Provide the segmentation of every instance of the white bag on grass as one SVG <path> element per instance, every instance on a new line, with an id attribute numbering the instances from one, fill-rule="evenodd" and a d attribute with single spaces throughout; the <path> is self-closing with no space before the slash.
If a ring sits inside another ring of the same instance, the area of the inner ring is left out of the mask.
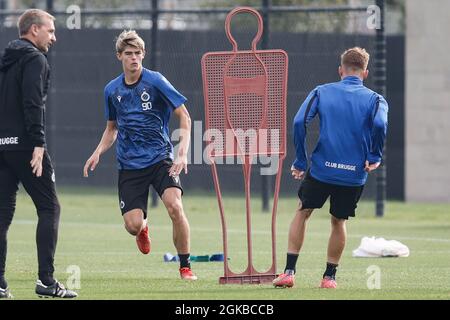
<path id="1" fill-rule="evenodd" d="M 369 237 L 363 237 L 360 245 L 357 249 L 353 250 L 352 257 L 408 257 L 410 252 L 408 247 L 400 242 L 395 240 L 387 240 L 383 238 Z"/>

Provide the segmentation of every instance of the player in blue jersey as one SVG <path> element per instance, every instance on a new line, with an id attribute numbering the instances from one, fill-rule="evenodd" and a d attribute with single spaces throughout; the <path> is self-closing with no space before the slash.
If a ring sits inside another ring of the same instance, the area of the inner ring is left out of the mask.
<path id="1" fill-rule="evenodd" d="M 291 169 L 293 177 L 298 180 L 303 179 L 298 193 L 300 201 L 296 214 L 290 226 L 288 241 L 287 260 L 284 272 L 273 282 L 276 287 L 293 287 L 297 260 L 303 243 L 307 221 L 314 209 L 322 207 L 330 196 L 331 232 L 328 244 L 326 269 L 320 285 L 321 288 L 336 288 L 335 274 L 346 240 L 346 222 L 349 217 L 354 217 L 356 208 L 369 172 L 375 170 L 380 165 L 387 128 L 388 104 L 382 96 L 364 86 L 363 81 L 368 75 L 369 54 L 363 49 L 357 47 L 346 50 L 342 55 L 339 70 L 341 81 L 318 86 L 311 92 L 301 106 L 294 120 L 294 141 L 296 149 L 296 158 Z M 307 171 L 307 158 L 305 145 L 306 127 L 317 114 L 320 119 L 320 136 L 316 147 L 311 156 L 311 166 Z"/>
<path id="2" fill-rule="evenodd" d="M 84 165 L 84 176 L 87 177 L 89 170 L 93 171 L 99 162 L 100 156 L 110 148 L 117 139 L 116 151 L 119 173 L 118 187 L 119 191 L 119 203 L 127 231 L 136 238 L 137 245 L 142 253 L 149 254 L 151 245 L 148 232 L 147 215 L 147 203 L 150 184 L 157 191 L 168 212 L 173 224 L 173 241 L 180 259 L 180 275 L 182 279 L 191 280 L 197 279 L 190 266 L 190 230 L 188 221 L 183 210 L 182 199 L 183 190 L 180 183 L 179 175 L 183 170 L 187 174 L 187 157 L 190 141 L 191 119 L 184 104 L 187 99 L 174 88 L 162 74 L 142 67 L 142 61 L 145 55 L 145 43 L 134 30 L 121 32 L 116 43 L 117 58 L 122 62 L 123 73 L 105 87 L 105 112 L 107 124 L 99 145 Z M 175 160 L 168 126 L 172 113 L 179 117 L 180 129 L 180 145 Z"/>

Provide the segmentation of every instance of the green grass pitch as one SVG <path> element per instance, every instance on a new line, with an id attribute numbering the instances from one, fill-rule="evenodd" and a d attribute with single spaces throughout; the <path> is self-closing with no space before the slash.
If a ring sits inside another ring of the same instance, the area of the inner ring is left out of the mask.
<path id="1" fill-rule="evenodd" d="M 326 249 L 330 227 L 328 207 L 314 213 L 309 222 L 305 243 L 297 265 L 296 287 L 289 289 L 275 289 L 270 285 L 218 285 L 218 278 L 223 275 L 223 264 L 219 262 L 192 262 L 192 267 L 200 279 L 195 282 L 183 282 L 178 276 L 178 263 L 163 263 L 163 255 L 167 252 L 174 254 L 171 222 L 161 202 L 157 209 L 149 209 L 150 232 L 152 240 L 152 253 L 144 256 L 137 249 L 134 238 L 125 231 L 119 210 L 115 190 L 60 188 L 59 193 L 62 210 L 59 238 L 56 256 L 56 278 L 66 284 L 71 275 L 67 267 L 74 265 L 80 268 L 80 280 L 79 299 L 192 299 L 225 300 L 248 299 L 254 300 L 291 299 L 297 300 L 312 299 L 450 299 L 450 205 L 388 202 L 384 219 L 374 218 L 374 202 L 361 202 L 356 217 L 348 222 L 348 240 L 337 274 L 338 290 L 322 290 L 317 288 L 326 263 Z M 19 195 L 16 214 L 9 232 L 7 267 L 6 276 L 15 299 L 38 299 L 34 292 L 37 269 L 35 234 L 37 219 L 33 204 L 22 189 Z M 220 220 L 215 194 L 190 193 L 189 189 L 184 198 L 184 205 L 191 227 L 191 255 L 201 255 L 223 252 Z M 225 194 L 225 206 L 229 231 L 230 265 L 234 272 L 242 272 L 246 268 L 245 198 Z M 262 272 L 269 268 L 271 258 L 270 243 L 270 215 L 261 213 L 259 195 L 255 195 L 252 203 L 253 245 L 255 266 Z M 407 258 L 353 258 L 351 254 L 365 235 L 398 240 L 410 247 L 411 255 Z M 279 202 L 277 224 L 277 268 L 279 273 L 284 268 L 288 228 L 298 201 L 294 196 L 281 198 Z M 370 274 L 366 271 L 372 264 L 380 268 L 380 289 L 369 290 L 367 284 Z"/>

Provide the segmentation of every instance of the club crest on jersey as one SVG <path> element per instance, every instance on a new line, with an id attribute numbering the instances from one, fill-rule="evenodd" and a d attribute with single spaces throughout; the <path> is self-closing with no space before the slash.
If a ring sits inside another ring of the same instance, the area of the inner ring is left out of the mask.
<path id="1" fill-rule="evenodd" d="M 150 94 L 148 93 L 144 90 L 142 94 L 141 95 L 142 107 L 143 111 L 147 111 L 152 109 L 152 104 L 150 100 Z"/>
<path id="2" fill-rule="evenodd" d="M 122 97 L 121 96 L 117 96 L 117 100 L 119 101 L 120 104 Z"/>

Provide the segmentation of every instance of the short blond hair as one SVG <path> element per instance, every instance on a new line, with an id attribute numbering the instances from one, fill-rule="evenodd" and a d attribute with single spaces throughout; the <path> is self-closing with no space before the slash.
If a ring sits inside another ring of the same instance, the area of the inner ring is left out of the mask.
<path id="1" fill-rule="evenodd" d="M 353 71 L 360 71 L 358 70 L 364 71 L 367 69 L 370 57 L 369 53 L 363 48 L 358 47 L 354 47 L 346 50 L 341 56 L 341 66 L 345 68 L 350 69 Z"/>
<path id="2" fill-rule="evenodd" d="M 122 53 L 128 45 L 139 49 L 143 51 L 145 51 L 145 43 L 144 41 L 138 34 L 135 30 L 125 30 L 117 37 L 116 44 L 116 49 L 117 53 Z"/>
<path id="3" fill-rule="evenodd" d="M 23 36 L 27 34 L 33 24 L 40 26 L 41 26 L 45 23 L 44 19 L 47 18 L 53 21 L 55 20 L 55 17 L 45 11 L 38 9 L 28 9 L 19 17 L 17 25 L 19 32 L 19 36 Z"/>

